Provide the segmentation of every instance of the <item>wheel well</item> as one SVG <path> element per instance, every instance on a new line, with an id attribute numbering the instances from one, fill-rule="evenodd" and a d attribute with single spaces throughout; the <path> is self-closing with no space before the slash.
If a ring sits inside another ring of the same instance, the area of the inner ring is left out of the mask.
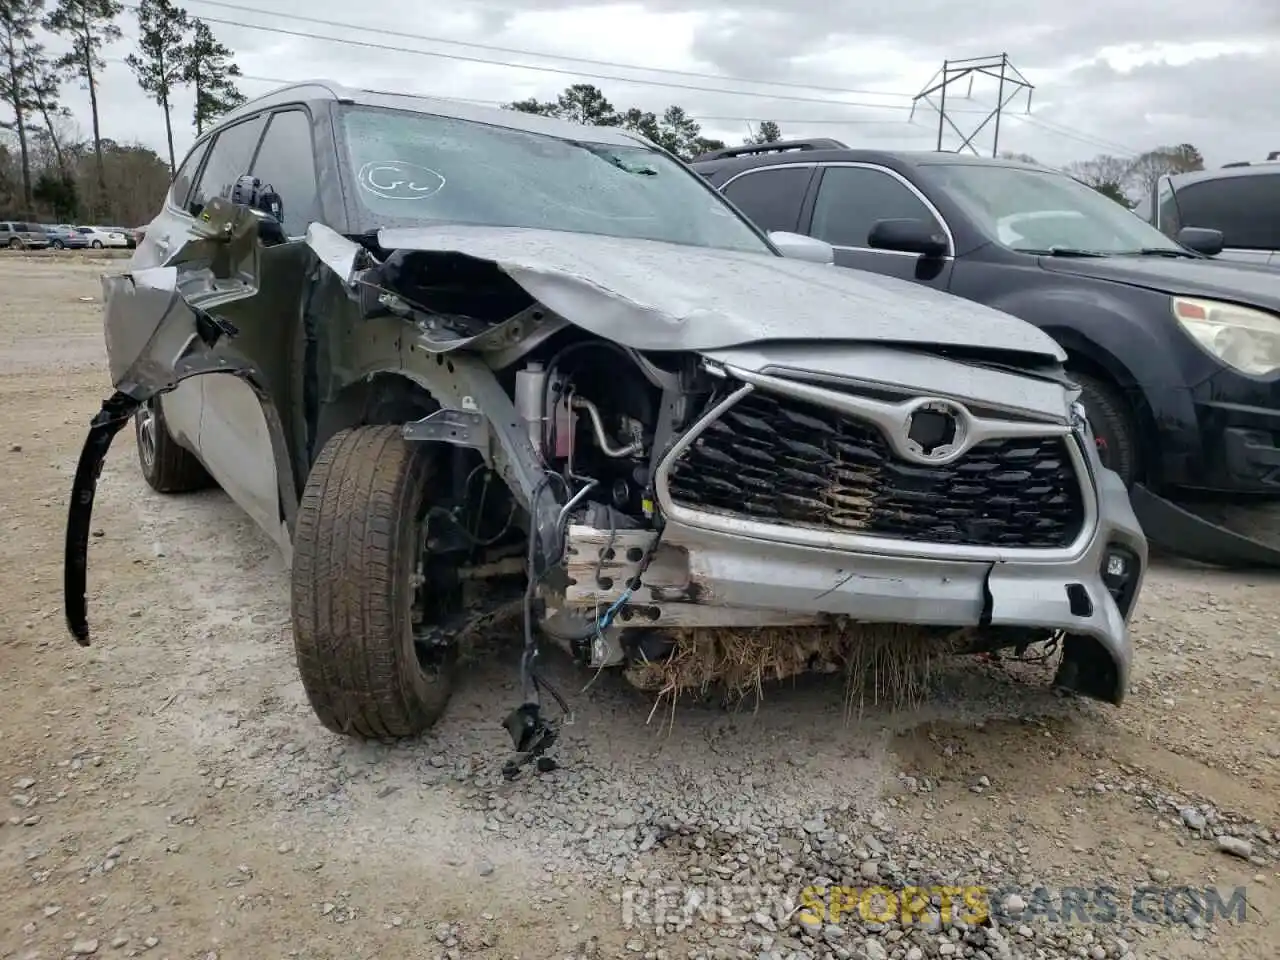
<path id="1" fill-rule="evenodd" d="M 1098 380 L 1112 387 L 1121 401 L 1135 428 L 1135 439 L 1139 446 L 1139 479 L 1143 479 L 1151 465 L 1159 463 L 1158 451 L 1153 439 L 1157 436 L 1155 417 L 1136 383 L 1124 368 L 1118 364 L 1101 362 L 1094 357 L 1078 349 L 1064 348 L 1067 355 L 1066 366 L 1068 373 L 1075 371 Z"/>
<path id="2" fill-rule="evenodd" d="M 420 419 L 441 406 L 428 391 L 414 381 L 394 373 L 379 373 L 368 379 L 360 380 L 345 387 L 332 399 L 322 404 L 317 417 L 315 432 L 308 454 L 309 463 L 313 462 L 330 438 L 342 429 L 364 425 L 397 424 Z"/>

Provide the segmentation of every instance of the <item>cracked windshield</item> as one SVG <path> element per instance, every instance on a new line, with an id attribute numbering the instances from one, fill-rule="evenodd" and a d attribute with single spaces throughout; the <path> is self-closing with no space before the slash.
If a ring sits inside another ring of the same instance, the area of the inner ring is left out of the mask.
<path id="1" fill-rule="evenodd" d="M 564 139 L 451 118 L 386 110 L 350 109 L 343 122 L 352 173 L 371 228 L 436 223 L 522 227 L 662 241 L 693 246 L 767 253 L 765 242 L 693 175 L 660 152 L 646 147 Z"/>

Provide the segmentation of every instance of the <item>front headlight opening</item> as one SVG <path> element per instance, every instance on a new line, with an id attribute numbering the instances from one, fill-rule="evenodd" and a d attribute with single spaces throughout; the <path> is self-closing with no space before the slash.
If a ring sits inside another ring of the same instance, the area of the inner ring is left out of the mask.
<path id="1" fill-rule="evenodd" d="M 1172 303 L 1173 313 L 1182 328 L 1206 351 L 1225 364 L 1246 374 L 1263 377 L 1280 369 L 1280 317 L 1258 310 L 1220 301 L 1175 297 Z"/>

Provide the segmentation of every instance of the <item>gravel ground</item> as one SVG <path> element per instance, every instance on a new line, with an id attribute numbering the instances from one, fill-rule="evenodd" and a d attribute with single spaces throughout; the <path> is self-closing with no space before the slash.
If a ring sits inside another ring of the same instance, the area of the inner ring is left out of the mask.
<path id="1" fill-rule="evenodd" d="M 311 716 L 296 675 L 288 626 L 287 575 L 276 551 L 220 492 L 163 498 L 142 484 L 128 431 L 118 438 L 100 487 L 90 559 L 91 648 L 78 649 L 65 632 L 61 609 L 61 540 L 72 471 L 87 422 L 106 392 L 97 274 L 113 266 L 90 257 L 0 255 L 0 458 L 6 478 L 1 504 L 0 698 L 6 747 L 1 753 L 0 958 L 113 957 L 210 958 L 810 958 L 1268 958 L 1280 955 L 1276 892 L 1280 863 L 1280 580 L 1163 565 L 1152 572 L 1134 623 L 1139 654 L 1130 698 L 1120 710 L 1049 694 L 1050 666 L 961 662 L 942 671 L 924 709 L 844 717 L 841 684 L 821 678 L 768 690 L 755 711 L 684 707 L 671 718 L 612 675 L 594 679 L 553 658 L 550 674 L 575 707 L 554 771 L 505 783 L 499 772 L 509 744 L 499 722 L 515 701 L 515 638 L 494 638 L 492 656 L 472 668 L 437 731 L 417 743 L 365 745 L 330 736 Z M 1203 893 L 1213 887 L 1226 906 L 1235 887 L 1245 888 L 1244 921 L 1215 916 Z M 993 915 L 983 922 L 955 889 L 984 887 Z M 899 902 L 878 893 L 859 905 L 857 890 L 881 887 Z"/>

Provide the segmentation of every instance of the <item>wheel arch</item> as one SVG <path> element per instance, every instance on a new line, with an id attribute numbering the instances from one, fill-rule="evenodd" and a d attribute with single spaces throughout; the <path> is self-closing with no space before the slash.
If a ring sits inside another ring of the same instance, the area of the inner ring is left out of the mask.
<path id="1" fill-rule="evenodd" d="M 1158 467 L 1160 460 L 1159 432 L 1153 408 L 1142 386 L 1130 368 L 1112 352 L 1076 330 L 1068 327 L 1047 326 L 1042 328 L 1062 346 L 1067 356 L 1065 365 L 1069 373 L 1074 370 L 1108 383 L 1114 386 L 1132 418 L 1139 444 L 1139 456 L 1143 471 L 1136 479 L 1146 479 L 1143 474 Z"/>

